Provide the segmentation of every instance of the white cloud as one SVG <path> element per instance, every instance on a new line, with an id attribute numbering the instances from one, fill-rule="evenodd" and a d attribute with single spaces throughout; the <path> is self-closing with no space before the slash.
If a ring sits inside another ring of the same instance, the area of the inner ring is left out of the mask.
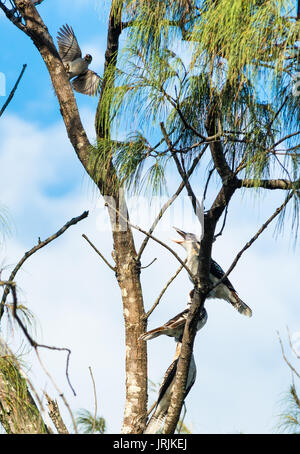
<path id="1" fill-rule="evenodd" d="M 87 181 L 67 138 L 62 124 L 41 129 L 15 116 L 6 116 L 0 123 L 1 202 L 7 205 L 16 219 L 18 235 L 8 241 L 4 250 L 7 264 L 15 264 L 29 248 L 36 244 L 38 236 L 52 234 L 68 220 L 86 209 L 90 210 L 89 218 L 72 227 L 61 237 L 29 259 L 18 274 L 19 297 L 34 313 L 39 321 L 38 340 L 46 344 L 70 348 L 72 352 L 70 363 L 70 379 L 78 394 L 74 398 L 66 382 L 65 371 L 66 354 L 44 350 L 41 354 L 46 366 L 65 394 L 73 409 L 81 407 L 93 409 L 93 392 L 88 367 L 92 367 L 97 386 L 99 414 L 106 416 L 110 432 L 118 433 L 121 425 L 125 387 L 124 366 L 124 335 L 120 294 L 114 274 L 103 263 L 81 236 L 85 232 L 111 262 L 111 232 L 98 230 L 99 214 L 97 196 Z M 220 301 L 207 301 L 208 323 L 196 338 L 195 354 L 198 371 L 197 381 L 187 400 L 188 414 L 186 422 L 191 424 L 195 432 L 208 433 L 223 432 L 270 433 L 274 409 L 280 394 L 290 382 L 289 372 L 281 356 L 276 331 L 283 333 L 287 324 L 294 331 L 300 330 L 300 318 L 295 318 L 297 305 L 299 267 L 298 258 L 286 249 L 287 238 L 274 242 L 271 233 L 266 232 L 263 238 L 247 251 L 230 277 L 242 298 L 253 310 L 253 319 L 244 318 L 227 303 Z M 241 219 L 240 209 L 233 209 L 223 235 L 214 246 L 214 256 L 226 270 L 237 252 L 257 229 L 256 220 L 249 215 Z M 151 240 L 142 258 L 142 264 L 147 265 L 155 256 L 159 259 L 142 273 L 146 309 L 151 306 L 166 281 L 178 267 L 175 259 Z M 149 328 L 155 327 L 173 316 L 185 306 L 187 292 L 192 285 L 183 271 L 166 293 L 161 303 L 149 320 Z M 149 342 L 149 377 L 156 382 L 160 381 L 174 353 L 175 343 L 169 338 L 159 338 Z M 33 367 L 31 373 L 38 388 L 49 390 L 53 397 L 58 398 L 51 385 L 32 354 Z M 183 219 L 177 210 L 171 222 L 180 227 L 193 230 L 192 216 L 188 215 Z M 68 177 L 71 190 L 54 196 L 44 187 L 54 187 Z M 82 112 L 83 123 L 89 127 L 89 135 L 93 136 L 93 114 L 85 108 Z M 171 245 L 169 237 L 174 235 L 165 226 L 155 233 Z M 138 245 L 144 238 L 140 233 L 135 233 Z M 178 247 L 178 253 L 183 257 L 185 252 Z M 62 410 L 68 421 L 67 413 L 61 402 Z"/>

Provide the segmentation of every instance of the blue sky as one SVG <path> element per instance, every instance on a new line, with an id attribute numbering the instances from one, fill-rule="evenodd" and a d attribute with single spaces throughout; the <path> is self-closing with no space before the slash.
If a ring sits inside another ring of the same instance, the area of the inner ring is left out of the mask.
<path id="1" fill-rule="evenodd" d="M 11 222 L 11 234 L 1 247 L 1 264 L 9 267 L 1 273 L 4 279 L 14 265 L 37 241 L 38 237 L 45 238 L 59 229 L 66 221 L 88 209 L 90 213 L 88 219 L 73 227 L 63 236 L 33 256 L 18 275 L 19 299 L 33 311 L 37 321 L 34 333 L 41 343 L 71 348 L 70 377 L 78 396 L 72 395 L 65 378 L 65 354 L 57 352 L 42 351 L 40 356 L 74 411 L 83 407 L 94 411 L 93 388 L 88 368 L 92 366 L 97 388 L 99 414 L 107 419 L 108 432 L 119 433 L 121 425 L 124 401 L 124 334 L 120 293 L 114 275 L 98 258 L 81 236 L 84 232 L 111 262 L 112 241 L 102 201 L 92 183 L 85 174 L 68 140 L 45 65 L 29 39 L 0 14 L 0 41 L 9 43 L 0 54 L 0 71 L 6 75 L 7 93 L 12 88 L 24 63 L 28 65 L 16 95 L 0 121 L 0 203 L 8 209 Z M 188 411 L 186 422 L 194 433 L 272 433 L 276 424 L 276 416 L 280 411 L 279 403 L 291 380 L 291 373 L 282 359 L 276 331 L 286 340 L 286 325 L 294 335 L 300 334 L 299 305 L 299 248 L 293 250 L 289 226 L 282 235 L 275 239 L 272 226 L 244 255 L 230 278 L 242 298 L 254 311 L 251 319 L 243 317 L 224 301 L 207 301 L 208 323 L 198 334 L 195 343 L 195 356 L 197 367 L 197 380 L 186 401 Z M 102 74 L 105 48 L 108 1 L 82 0 L 45 0 L 39 10 L 54 39 L 60 26 L 67 23 L 73 26 L 83 51 L 93 55 L 92 69 Z M 233 197 L 224 234 L 214 245 L 214 257 L 226 270 L 237 253 L 271 214 L 282 202 L 283 194 L 277 191 L 260 198 L 239 193 Z M 142 260 L 144 266 L 157 256 L 156 262 L 142 273 L 146 309 L 150 308 L 166 281 L 178 267 L 174 258 L 156 244 L 149 243 Z M 183 271 L 170 288 L 149 321 L 149 329 L 156 327 L 173 316 L 185 306 L 190 283 Z M 171 360 L 175 346 L 173 339 L 160 337 L 148 343 L 149 379 L 159 383 Z M 190 209 L 182 211 L 182 200 L 178 200 L 169 216 L 157 229 L 156 235 L 170 244 L 171 226 L 176 225 L 187 231 L 195 231 L 196 225 Z M 40 393 L 45 390 L 55 398 L 60 399 L 33 354 L 29 352 L 26 362 L 33 365 L 28 372 Z M 90 139 L 94 137 L 93 121 L 97 100 L 76 93 L 80 113 Z M 144 211 L 134 209 L 133 220 L 145 227 L 150 223 L 145 198 L 138 202 Z M 4 326 L 1 333 L 13 346 L 21 340 L 16 328 L 12 338 L 8 327 Z M 174 188 L 178 179 L 170 172 L 167 183 Z M 60 406 L 69 426 L 71 421 L 61 401 Z M 138 245 L 143 238 L 139 232 L 135 237 Z M 177 252 L 184 256 L 179 247 L 175 246 Z M 6 97 L 0 97 L 1 107 Z"/>

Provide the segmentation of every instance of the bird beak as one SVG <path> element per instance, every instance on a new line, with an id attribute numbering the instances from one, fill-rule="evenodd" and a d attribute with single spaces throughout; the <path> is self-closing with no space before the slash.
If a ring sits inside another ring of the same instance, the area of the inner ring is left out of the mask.
<path id="1" fill-rule="evenodd" d="M 175 227 L 173 227 L 177 232 L 177 233 L 183 237 L 183 239 L 173 239 L 172 237 L 172 241 L 178 244 L 180 244 L 184 243 L 186 234 L 185 232 Z"/>

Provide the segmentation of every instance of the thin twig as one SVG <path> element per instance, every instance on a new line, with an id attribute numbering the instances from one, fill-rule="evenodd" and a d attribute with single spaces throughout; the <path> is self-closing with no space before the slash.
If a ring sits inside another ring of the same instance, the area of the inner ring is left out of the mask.
<path id="1" fill-rule="evenodd" d="M 279 340 L 281 348 L 283 358 L 289 367 L 292 371 L 292 372 L 296 374 L 298 378 L 300 378 L 300 374 L 298 372 L 291 364 L 288 360 L 286 356 L 284 351 L 283 344 L 278 331 L 277 332 L 277 333 Z"/>
<path id="2" fill-rule="evenodd" d="M 48 371 L 44 365 L 39 355 L 37 348 L 35 349 L 38 360 L 41 366 L 45 373 L 48 377 L 52 383 L 59 395 L 63 401 L 70 415 L 73 425 L 75 433 L 78 433 L 77 428 L 76 422 L 71 409 L 64 395 L 60 390 L 56 384 L 50 373 Z"/>
<path id="3" fill-rule="evenodd" d="M 27 66 L 27 64 L 24 64 L 20 74 L 16 82 L 7 99 L 0 111 L 0 118 L 11 101 L 16 91 L 20 81 L 22 77 Z"/>
<path id="4" fill-rule="evenodd" d="M 82 234 L 82 236 L 91 246 L 97 253 L 102 259 L 106 264 L 112 271 L 116 271 L 115 267 L 113 267 L 101 253 L 88 238 L 85 234 Z"/>
<path id="5" fill-rule="evenodd" d="M 151 266 L 157 259 L 158 258 L 154 258 L 149 264 L 145 266 L 141 266 L 141 269 L 145 269 Z"/>
<path id="6" fill-rule="evenodd" d="M 166 211 L 171 205 L 179 195 L 181 193 L 185 186 L 184 181 L 182 181 L 178 188 L 171 198 L 163 205 L 152 225 L 148 232 L 151 235 L 155 229 L 158 223 Z M 187 178 L 189 178 L 195 169 L 201 158 L 206 150 L 208 146 L 209 145 L 205 145 L 201 151 L 196 157 L 193 161 L 192 165 L 187 173 Z M 149 236 L 146 236 L 141 246 L 136 259 L 140 259 L 141 256 L 150 238 Z"/>
<path id="7" fill-rule="evenodd" d="M 95 381 L 93 375 L 91 367 L 89 365 L 89 370 L 91 377 L 93 385 L 94 397 L 94 401 L 95 409 L 94 418 L 93 422 L 92 433 L 94 433 L 95 429 L 97 414 L 97 397 Z"/>
<path id="8" fill-rule="evenodd" d="M 151 315 L 154 310 L 158 305 L 162 297 L 166 291 L 167 289 L 177 276 L 183 268 L 183 267 L 184 266 L 180 265 L 176 272 L 168 281 L 165 285 L 157 298 L 154 303 L 151 309 L 146 313 L 145 318 L 146 320 Z M 185 262 L 186 264 L 186 259 Z"/>
<path id="9" fill-rule="evenodd" d="M 289 201 L 290 201 L 294 194 L 292 191 L 286 198 L 283 204 L 278 208 L 276 210 L 261 227 L 257 232 L 245 245 L 239 252 L 236 256 L 230 267 L 228 268 L 227 272 L 223 275 L 221 279 L 215 283 L 211 288 L 210 286 L 210 291 L 214 289 L 216 287 L 225 280 L 235 267 L 242 255 L 257 239 L 274 219 L 276 218 L 285 207 Z"/>
<path id="10" fill-rule="evenodd" d="M 287 328 L 288 336 L 289 340 L 289 344 L 292 351 L 297 358 L 298 359 L 300 359 L 300 356 L 296 351 L 293 345 L 292 344 L 290 333 L 288 326 Z"/>
<path id="11" fill-rule="evenodd" d="M 203 200 L 205 200 L 207 191 L 208 190 L 208 186 L 213 173 L 215 170 L 215 165 L 209 172 L 209 173 L 205 186 L 203 196 Z"/>
<path id="12" fill-rule="evenodd" d="M 223 233 L 226 223 L 228 211 L 228 205 L 226 205 L 224 217 L 221 229 L 220 230 L 214 237 L 214 242 L 217 238 L 217 237 L 221 236 Z"/>
<path id="13" fill-rule="evenodd" d="M 17 313 L 18 301 L 17 302 L 16 284 L 11 285 L 11 291 L 13 299 L 13 306 L 12 313 L 13 311 L 13 316 L 17 321 L 23 332 L 30 344 L 35 350 L 37 355 L 38 355 L 37 349 L 38 347 L 47 349 L 51 350 L 62 351 L 67 351 L 66 370 L 66 377 L 70 387 L 75 397 L 76 396 L 76 392 L 71 384 L 68 371 L 69 369 L 69 359 L 71 354 L 71 350 L 69 348 L 63 347 L 48 346 L 48 345 L 38 343 L 31 337 L 22 321 L 19 317 Z"/>
<path id="14" fill-rule="evenodd" d="M 194 193 L 192 188 L 190 184 L 186 173 L 184 169 L 180 164 L 179 160 L 177 156 L 172 143 L 168 135 L 163 122 L 161 122 L 160 125 L 162 133 L 169 148 L 176 165 L 178 171 L 182 179 L 187 190 L 188 194 L 191 198 L 194 211 L 203 229 L 203 210 L 197 198 Z"/>
<path id="15" fill-rule="evenodd" d="M 59 230 L 54 234 L 49 237 L 43 241 L 39 241 L 39 243 L 27 252 L 25 254 L 21 260 L 17 264 L 11 273 L 8 282 L 13 282 L 17 273 L 20 269 L 26 260 L 37 251 L 45 246 L 55 239 L 62 235 L 70 226 L 74 225 L 80 221 L 88 216 L 89 212 L 85 211 L 79 216 L 74 218 L 69 221 Z M 3 294 L 0 305 L 0 319 L 2 318 L 4 305 L 6 301 L 7 297 L 12 286 L 6 284 Z"/>
<path id="16" fill-rule="evenodd" d="M 178 255 L 174 250 L 162 241 L 147 232 L 140 227 L 133 224 L 129 222 L 127 218 L 118 210 L 113 206 L 111 205 L 106 201 L 104 206 L 108 206 L 111 209 L 117 214 L 132 228 L 139 231 L 153 240 L 158 243 L 169 251 L 179 262 L 187 271 L 193 280 L 195 279 L 189 268 L 187 267 L 185 263 Z"/>

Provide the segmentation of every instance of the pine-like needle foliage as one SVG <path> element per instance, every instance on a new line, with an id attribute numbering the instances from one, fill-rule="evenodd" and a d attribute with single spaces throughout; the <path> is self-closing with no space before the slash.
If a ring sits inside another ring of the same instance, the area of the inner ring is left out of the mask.
<path id="1" fill-rule="evenodd" d="M 81 409 L 78 413 L 78 415 L 76 419 L 76 422 L 79 427 L 80 431 L 85 434 L 90 434 L 95 433 L 104 434 L 106 430 L 106 423 L 104 418 L 103 417 L 99 417 L 95 418 L 92 414 L 92 413 L 85 409 Z"/>
<path id="2" fill-rule="evenodd" d="M 299 40 L 300 24 L 296 17 L 294 2 L 287 0 L 251 0 L 247 1 L 211 0 L 202 1 L 190 0 L 128 0 L 123 3 L 119 0 L 115 3 L 124 25 L 116 71 L 114 64 L 106 69 L 105 79 L 106 83 L 102 101 L 102 118 L 115 140 L 109 138 L 96 146 L 95 153 L 99 168 L 106 169 L 112 162 L 116 171 L 116 183 L 137 192 L 146 187 L 155 193 L 166 188 L 166 174 L 175 152 L 186 169 L 194 157 L 201 152 L 206 142 L 208 115 L 214 117 L 215 128 L 212 134 L 221 141 L 228 164 L 239 177 L 255 179 L 258 187 L 262 179 L 269 178 L 278 179 L 283 178 L 295 183 L 294 191 L 299 190 L 300 133 L 299 129 L 300 111 L 300 77 L 297 85 L 299 62 Z M 299 210 L 299 197 L 294 197 L 293 226 L 297 225 L 297 214 Z M 173 148 L 167 144 L 161 128 L 163 122 Z"/>
<path id="3" fill-rule="evenodd" d="M 17 362 L 14 357 L 8 354 L 0 356 L 0 422 L 7 433 L 46 433 L 47 431 L 42 419 L 39 411 L 28 390 L 27 382 L 23 376 Z"/>
<path id="4" fill-rule="evenodd" d="M 295 384 L 291 385 L 284 402 L 285 407 L 285 411 L 280 415 L 280 422 L 277 427 L 282 431 L 287 433 L 296 434 L 300 434 L 300 399 L 296 389 Z"/>

